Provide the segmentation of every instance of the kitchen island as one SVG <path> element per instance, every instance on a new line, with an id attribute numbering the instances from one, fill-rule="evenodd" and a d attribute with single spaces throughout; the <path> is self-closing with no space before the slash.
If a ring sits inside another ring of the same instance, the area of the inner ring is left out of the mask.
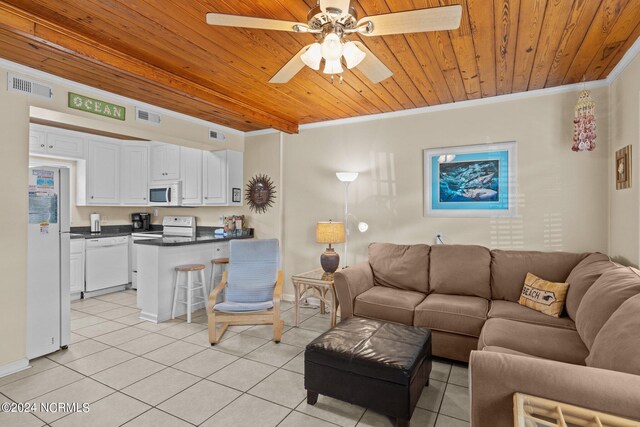
<path id="1" fill-rule="evenodd" d="M 137 248 L 137 261 L 138 281 L 137 298 L 138 306 L 141 310 L 140 318 L 147 321 L 158 323 L 169 320 L 171 316 L 175 278 L 175 267 L 184 264 L 205 264 L 205 273 L 208 289 L 212 290 L 212 286 L 209 282 L 212 267 L 211 259 L 228 258 L 229 254 L 229 241 L 235 239 L 242 239 L 253 238 L 253 235 L 226 237 L 214 237 L 212 233 L 204 233 L 193 237 L 167 236 L 157 239 L 135 241 Z M 178 304 L 175 315 L 182 315 L 186 313 L 186 308 L 184 304 Z M 217 285 L 222 273 L 218 270 L 214 281 Z M 206 301 L 195 305 L 197 308 L 205 308 Z M 178 298 L 184 300 L 186 296 Z"/>

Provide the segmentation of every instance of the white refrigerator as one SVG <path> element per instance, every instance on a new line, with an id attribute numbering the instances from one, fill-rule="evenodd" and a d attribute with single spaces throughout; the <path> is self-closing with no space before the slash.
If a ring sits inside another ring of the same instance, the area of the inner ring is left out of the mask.
<path id="1" fill-rule="evenodd" d="M 34 167 L 29 169 L 28 258 L 27 289 L 27 358 L 32 359 L 56 351 L 70 343 L 70 236 L 69 169 L 54 167 Z"/>

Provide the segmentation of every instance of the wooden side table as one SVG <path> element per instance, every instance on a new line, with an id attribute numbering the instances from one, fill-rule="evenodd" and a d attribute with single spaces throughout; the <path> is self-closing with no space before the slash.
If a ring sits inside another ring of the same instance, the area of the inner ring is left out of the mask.
<path id="1" fill-rule="evenodd" d="M 317 269 L 303 273 L 292 275 L 292 281 L 294 286 L 295 294 L 294 311 L 295 309 L 295 326 L 299 327 L 299 309 L 300 301 L 305 297 L 316 296 L 320 301 L 320 311 L 324 315 L 326 303 L 331 306 L 331 327 L 336 326 L 336 315 L 338 304 L 334 285 L 333 274 L 327 274 L 321 269 Z M 316 291 L 312 296 L 309 291 Z"/>

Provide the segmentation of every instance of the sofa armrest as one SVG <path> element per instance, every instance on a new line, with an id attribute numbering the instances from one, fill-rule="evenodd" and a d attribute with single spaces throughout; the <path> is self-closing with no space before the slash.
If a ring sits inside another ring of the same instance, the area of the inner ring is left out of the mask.
<path id="1" fill-rule="evenodd" d="M 373 274 L 372 270 L 368 262 L 362 262 L 335 273 L 334 278 L 334 282 L 341 313 L 341 319 L 344 320 L 353 316 L 353 307 L 355 299 L 358 295 L 373 287 L 374 283 Z"/>
<path id="2" fill-rule="evenodd" d="M 640 376 L 619 372 L 523 356 L 519 356 L 487 351 L 472 351 L 470 359 L 471 427 L 488 427 L 514 425 L 513 394 L 519 392 L 632 419 L 640 419 Z"/>

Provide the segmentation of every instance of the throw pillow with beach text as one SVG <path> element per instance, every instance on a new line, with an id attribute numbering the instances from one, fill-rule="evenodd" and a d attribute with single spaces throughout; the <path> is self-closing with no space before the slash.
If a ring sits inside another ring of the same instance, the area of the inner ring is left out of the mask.
<path id="1" fill-rule="evenodd" d="M 540 278 L 531 273 L 527 273 L 523 289 L 518 303 L 550 316 L 556 317 L 560 317 L 563 310 L 569 286 L 567 283 L 554 283 Z"/>

